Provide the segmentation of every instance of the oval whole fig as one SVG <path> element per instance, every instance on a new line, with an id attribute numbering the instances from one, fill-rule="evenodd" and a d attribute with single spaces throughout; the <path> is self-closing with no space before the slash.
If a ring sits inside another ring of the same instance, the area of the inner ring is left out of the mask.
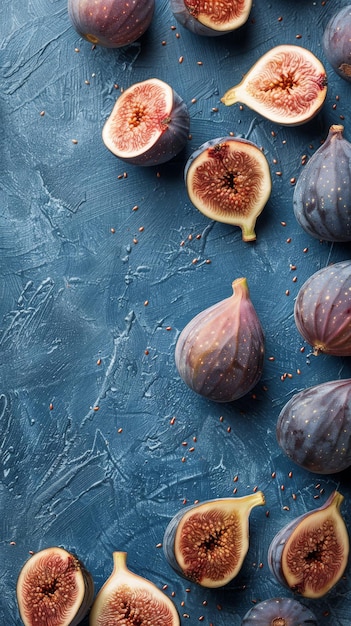
<path id="1" fill-rule="evenodd" d="M 170 85 L 158 79 L 152 78 L 135 84 L 124 90 L 117 100 L 109 117 L 105 123 L 102 132 L 102 138 L 105 145 L 114 155 L 129 163 L 142 166 L 158 165 L 169 160 L 178 154 L 184 147 L 187 140 L 190 123 L 189 113 L 186 104 Z"/>
<path id="2" fill-rule="evenodd" d="M 294 190 L 293 203 L 295 217 L 304 230 L 315 238 L 333 242 L 344 242 L 351 241 L 351 145 L 343 136 L 344 127 L 340 125 L 331 125 L 327 138 L 321 147 L 315 152 L 302 171 L 298 179 Z"/>
<path id="3" fill-rule="evenodd" d="M 202 0 L 170 0 L 170 6 L 174 16 L 180 24 L 192 32 L 198 35 L 211 36 L 219 36 L 233 31 L 239 28 L 247 22 L 252 6 L 252 0 L 226 0 L 219 2 L 212 0 L 206 2 Z"/>
<path id="4" fill-rule="evenodd" d="M 21 618 L 25 626 L 77 626 L 83 619 L 88 612 L 93 601 L 94 587 L 91 575 L 74 555 L 60 547 L 50 547 L 37 552 L 26 561 L 19 575 L 16 588 L 18 605 Z"/>
<path id="5" fill-rule="evenodd" d="M 276 578 L 278 582 L 292 591 L 307 598 L 315 599 L 323 597 L 336 585 L 343 575 L 348 561 L 349 549 L 349 535 L 339 507 L 345 498 L 338 491 L 334 491 L 322 506 L 298 517 L 282 528 L 273 539 L 268 549 L 268 561 L 271 572 Z"/>
<path id="6" fill-rule="evenodd" d="M 127 552 L 115 551 L 113 555 L 113 571 L 100 590 L 96 597 L 90 614 L 89 621 L 89 626 L 111 626 L 115 624 L 151 624 L 155 626 L 181 626 L 178 613 L 172 601 L 152 582 L 130 571 L 127 566 Z"/>
<path id="7" fill-rule="evenodd" d="M 163 545 L 164 554 L 171 567 L 181 576 L 204 587 L 211 588 L 222 587 L 231 581 L 239 572 L 249 548 L 249 516 L 253 507 L 266 504 L 264 495 L 260 490 L 252 494 L 245 496 L 210 500 L 200 504 L 189 506 L 177 513 L 169 523 L 164 534 Z"/>
<path id="8" fill-rule="evenodd" d="M 351 18 L 351 5 L 347 5 L 340 9 L 331 17 L 324 30 L 322 42 L 325 55 L 331 66 L 338 75 L 346 81 L 351 82 L 351 44 L 350 40 Z"/>
<path id="9" fill-rule="evenodd" d="M 297 600 L 293 598 L 278 597 L 276 598 L 271 598 L 254 605 L 246 614 L 241 622 L 241 626 L 319 626 L 316 617 L 310 609 L 302 604 Z"/>
<path id="10" fill-rule="evenodd" d="M 264 357 L 264 333 L 249 294 L 246 278 L 239 278 L 232 283 L 233 295 L 199 313 L 189 322 L 180 334 L 175 348 L 175 363 L 180 376 L 193 391 L 211 400 L 222 402 L 230 402 L 247 394 L 257 383 L 261 377 Z"/>
<path id="11" fill-rule="evenodd" d="M 325 382 L 298 392 L 286 403 L 279 415 L 276 430 L 278 443 L 287 456 L 300 466 L 309 471 L 321 474 L 330 474 L 340 472 L 351 466 L 351 379 L 345 379 Z"/>
<path id="12" fill-rule="evenodd" d="M 131 2 L 124 0 L 68 0 L 68 14 L 73 26 L 80 36 L 93 44 L 108 48 L 116 48 L 123 47 L 134 42 L 141 37 L 148 28 L 152 20 L 155 6 L 155 0 L 135 0 Z"/>
<path id="13" fill-rule="evenodd" d="M 327 90 L 327 78 L 325 68 L 319 59 L 310 51 L 299 46 L 285 44 L 273 48 L 264 54 L 251 68 L 240 83 L 228 90 L 220 100 L 228 107 L 239 101 L 269 120 L 281 125 L 294 126 L 310 121 L 321 109 L 325 101 Z"/>
<path id="14" fill-rule="evenodd" d="M 242 138 L 225 137 L 215 139 L 205 143 L 192 153 L 186 164 L 184 174 L 187 191 L 190 199 L 196 208 L 209 218 L 217 221 L 239 226 L 242 232 L 242 240 L 247 241 L 252 241 L 256 239 L 255 226 L 257 218 L 265 206 L 270 196 L 272 186 L 269 166 L 266 158 L 260 149 L 253 143 Z"/>
<path id="15" fill-rule="evenodd" d="M 314 356 L 322 353 L 337 356 L 351 356 L 351 261 L 343 261 L 323 268 L 312 275 L 301 287 L 295 300 L 294 313 L 295 322 L 298 330 L 304 339 L 312 346 Z"/>

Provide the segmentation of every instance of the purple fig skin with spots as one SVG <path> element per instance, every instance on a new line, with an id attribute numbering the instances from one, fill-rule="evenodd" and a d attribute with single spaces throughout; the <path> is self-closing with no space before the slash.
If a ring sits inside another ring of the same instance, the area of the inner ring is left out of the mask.
<path id="1" fill-rule="evenodd" d="M 264 355 L 264 335 L 260 321 L 250 298 L 246 278 L 238 278 L 232 284 L 233 292 L 231 296 L 203 311 L 193 318 L 182 331 L 177 342 L 175 352 L 175 361 L 180 377 L 192 390 L 208 399 L 220 402 L 231 402 L 247 394 L 258 382 L 262 374 Z"/>
<path id="2" fill-rule="evenodd" d="M 298 330 L 302 336 L 312 347 L 315 356 L 321 353 L 337 356 L 351 356 L 351 260 L 346 260 L 327 266 L 316 272 L 304 283 L 300 289 L 295 302 L 294 311 L 295 322 Z"/>
<path id="3" fill-rule="evenodd" d="M 324 30 L 322 42 L 325 55 L 331 66 L 338 75 L 346 81 L 351 82 L 351 41 L 350 37 L 351 27 L 351 5 L 347 5 L 339 10 L 331 17 Z"/>
<path id="4" fill-rule="evenodd" d="M 286 455 L 299 466 L 311 472 L 322 474 L 332 474 L 343 471 L 351 465 L 351 379 L 346 379 L 325 382 L 298 392 L 286 403 L 279 415 L 276 430 L 278 443 Z"/>
<path id="5" fill-rule="evenodd" d="M 343 136 L 344 127 L 340 125 L 331 125 L 328 135 L 322 146 L 315 152 L 302 171 L 298 179 L 294 190 L 293 205 L 296 220 L 305 231 L 315 238 L 333 242 L 346 242 L 351 241 L 351 144 Z"/>
<path id="6" fill-rule="evenodd" d="M 297 600 L 293 598 L 278 597 L 271 598 L 254 605 L 246 614 L 241 622 L 241 626 L 276 626 L 308 626 L 318 626 L 317 618 L 310 609 L 302 604 Z"/>
<path id="7" fill-rule="evenodd" d="M 68 14 L 73 26 L 80 36 L 93 44 L 108 48 L 118 48 L 123 47 L 134 42 L 142 36 L 151 24 L 155 8 L 155 0 L 135 0 L 131 2 L 124 0 L 68 0 Z"/>

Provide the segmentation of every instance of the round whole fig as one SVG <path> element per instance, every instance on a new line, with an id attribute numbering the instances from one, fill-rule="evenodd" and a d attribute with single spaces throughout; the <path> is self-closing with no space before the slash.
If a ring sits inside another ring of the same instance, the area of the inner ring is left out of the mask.
<path id="1" fill-rule="evenodd" d="M 150 25 L 154 14 L 155 0 L 134 0 L 130 2 L 126 0 L 68 0 L 68 14 L 73 26 L 80 36 L 95 45 L 110 48 L 116 48 L 123 47 L 134 42 L 141 37 Z"/>
<path id="2" fill-rule="evenodd" d="M 293 598 L 278 597 L 268 599 L 255 604 L 246 614 L 241 622 L 241 626 L 318 626 L 317 620 L 312 611 L 297 600 Z"/>
<path id="3" fill-rule="evenodd" d="M 309 471 L 321 474 L 330 474 L 340 472 L 351 466 L 351 379 L 345 379 L 325 382 L 298 392 L 286 403 L 279 415 L 276 430 L 278 443 L 287 456 L 300 466 Z"/>
<path id="4" fill-rule="evenodd" d="M 238 278 L 232 284 L 233 294 L 229 297 L 201 312 L 190 321 L 180 334 L 175 348 L 175 363 L 180 376 L 192 390 L 208 399 L 220 402 L 230 402 L 247 394 L 258 382 L 262 374 L 264 355 L 264 332 L 250 297 L 246 278 Z"/>
<path id="5" fill-rule="evenodd" d="M 264 54 L 250 69 L 239 84 L 229 89 L 220 100 L 227 106 L 240 102 L 271 121 L 281 125 L 292 126 L 299 125 L 309 121 L 320 111 L 325 101 L 327 90 L 327 78 L 325 68 L 319 59 L 310 50 L 294 45 L 285 44 L 273 48 Z"/>
<path id="6" fill-rule="evenodd" d="M 120 94 L 102 130 L 102 138 L 105 145 L 113 154 L 124 161 L 135 165 L 146 166 L 158 165 L 167 161 L 174 157 L 183 149 L 188 138 L 190 119 L 186 104 L 170 85 L 156 78 L 152 78 L 132 85 Z"/>
<path id="7" fill-rule="evenodd" d="M 298 330 L 304 339 L 312 346 L 314 356 L 322 353 L 337 356 L 351 356 L 351 261 L 347 260 L 327 266 L 316 272 L 302 285 L 295 300 L 294 313 L 295 322 Z"/>
<path id="8" fill-rule="evenodd" d="M 331 125 L 328 136 L 323 144 L 313 155 L 301 172 L 294 190 L 293 203 L 295 217 L 304 230 L 315 238 L 333 242 L 344 242 L 351 241 L 351 145 L 343 136 L 344 127 L 340 125 Z"/>
<path id="9" fill-rule="evenodd" d="M 331 66 L 338 75 L 346 81 L 351 82 L 351 43 L 350 39 L 351 21 L 351 5 L 347 5 L 338 10 L 330 19 L 325 28 L 322 41 L 325 55 Z"/>
<path id="10" fill-rule="evenodd" d="M 174 16 L 180 24 L 192 32 L 198 35 L 210 36 L 219 36 L 233 31 L 237 29 L 247 22 L 252 6 L 252 0 L 224 0 L 220 3 L 215 0 L 206 1 L 202 0 L 170 0 L 170 6 Z"/>

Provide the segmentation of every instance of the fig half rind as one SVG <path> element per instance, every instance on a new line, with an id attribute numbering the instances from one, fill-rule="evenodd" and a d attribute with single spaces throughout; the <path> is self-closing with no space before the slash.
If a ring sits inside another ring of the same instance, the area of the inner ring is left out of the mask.
<path id="1" fill-rule="evenodd" d="M 314 356 L 322 353 L 337 356 L 351 356 L 351 261 L 347 260 L 327 266 L 316 272 L 305 281 L 298 293 L 294 307 L 294 316 L 297 329 L 305 340 L 312 346 Z"/>
<path id="2" fill-rule="evenodd" d="M 163 545 L 164 554 L 171 567 L 181 576 L 204 587 L 215 588 L 224 586 L 237 576 L 241 568 L 249 547 L 249 516 L 253 507 L 266 504 L 264 495 L 260 490 L 247 496 L 209 500 L 203 503 L 187 507 L 176 514 L 169 523 L 164 534 Z"/>
<path id="3" fill-rule="evenodd" d="M 262 151 L 253 143 L 243 138 L 224 137 L 215 139 L 205 143 L 192 153 L 185 166 L 184 175 L 188 195 L 194 206 L 210 219 L 241 227 L 243 241 L 252 241 L 256 240 L 255 226 L 257 218 L 264 208 L 270 196 L 272 187 L 270 171 L 268 162 Z"/>
<path id="4" fill-rule="evenodd" d="M 21 618 L 25 626 L 77 626 L 87 614 L 93 601 L 94 587 L 92 577 L 79 560 L 71 553 L 59 547 L 50 547 L 35 553 L 24 565 L 18 577 L 16 590 L 18 606 Z"/>
<path id="5" fill-rule="evenodd" d="M 345 379 L 325 382 L 303 390 L 293 395 L 280 412 L 276 429 L 278 443 L 287 456 L 300 466 L 309 471 L 321 474 L 331 474 L 343 471 L 351 465 L 351 379 Z"/>
<path id="6" fill-rule="evenodd" d="M 277 597 L 262 601 L 254 605 L 246 614 L 241 622 L 241 626 L 318 626 L 317 618 L 310 609 L 294 598 Z"/>
<path id="7" fill-rule="evenodd" d="M 327 92 L 327 77 L 325 69 L 320 60 L 310 51 L 299 46 L 285 44 L 273 48 L 264 54 L 251 68 L 239 84 L 229 89 L 220 100 L 227 106 L 240 102 L 271 121 L 286 126 L 295 126 L 305 123 L 315 117 L 324 104 Z"/>
<path id="8" fill-rule="evenodd" d="M 351 19 L 351 5 L 347 5 L 340 9 L 331 17 L 324 30 L 322 42 L 325 55 L 333 69 L 339 76 L 348 82 L 351 82 L 351 46 L 350 41 Z"/>
<path id="9" fill-rule="evenodd" d="M 332 125 L 329 130 L 328 136 L 323 144 L 313 155 L 304 168 L 299 176 L 294 190 L 293 205 L 295 216 L 298 222 L 305 231 L 316 238 L 333 242 L 344 242 L 351 241 L 351 145 L 343 136 L 344 127 L 340 125 Z"/>
<path id="10" fill-rule="evenodd" d="M 102 132 L 102 138 L 105 145 L 115 156 L 128 163 L 141 166 L 150 166 L 162 164 L 176 156 L 184 147 L 188 138 L 190 123 L 190 117 L 186 104 L 170 85 L 156 78 L 152 78 L 134 84 L 122 92 L 116 102 L 110 115 L 104 125 Z"/>
<path id="11" fill-rule="evenodd" d="M 327 594 L 337 583 L 343 575 L 347 565 L 349 553 L 349 537 L 345 522 L 339 509 L 344 498 L 338 491 L 334 491 L 323 505 L 294 519 L 279 531 L 273 539 L 268 549 L 268 561 L 271 572 L 276 578 L 278 582 L 292 591 L 304 597 L 314 599 L 320 598 Z"/>
<path id="12" fill-rule="evenodd" d="M 206 1 L 202 0 L 170 0 L 170 7 L 173 14 L 179 23 L 190 31 L 198 35 L 213 37 L 222 35 L 233 31 L 239 28 L 247 22 L 252 6 L 252 0 L 224 0 L 220 2 L 213 0 Z"/>
<path id="13" fill-rule="evenodd" d="M 231 402 L 245 395 L 257 384 L 262 374 L 264 355 L 264 335 L 260 321 L 250 298 L 247 282 L 245 278 L 239 278 L 232 283 L 233 295 L 201 312 L 190 321 L 179 335 L 175 350 L 175 363 L 180 376 L 192 390 L 208 399 L 219 402 Z"/>

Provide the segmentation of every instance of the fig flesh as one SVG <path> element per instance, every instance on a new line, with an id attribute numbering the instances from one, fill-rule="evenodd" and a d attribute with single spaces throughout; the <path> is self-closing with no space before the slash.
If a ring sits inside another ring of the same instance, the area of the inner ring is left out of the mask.
<path id="1" fill-rule="evenodd" d="M 178 338 L 175 350 L 175 363 L 180 376 L 193 391 L 211 400 L 221 402 L 230 402 L 247 394 L 258 382 L 262 374 L 264 355 L 264 335 L 262 327 L 250 297 L 246 278 L 238 278 L 232 284 L 233 294 L 229 297 L 197 314 L 185 327 Z"/>
<path id="2" fill-rule="evenodd" d="M 304 230 L 315 238 L 333 242 L 344 242 L 351 241 L 351 145 L 343 136 L 344 127 L 340 125 L 331 125 L 328 135 L 323 144 L 314 154 L 305 166 L 297 181 L 294 191 L 293 202 L 295 217 Z"/>
<path id="3" fill-rule="evenodd" d="M 271 572 L 282 585 L 306 598 L 316 599 L 324 596 L 336 585 L 343 575 L 347 565 L 349 552 L 349 535 L 339 507 L 345 498 L 338 491 L 334 491 L 322 506 L 298 517 L 279 531 L 273 539 L 268 549 L 268 561 Z"/>
<path id="4" fill-rule="evenodd" d="M 319 59 L 310 51 L 299 46 L 286 44 L 274 47 L 263 55 L 251 68 L 239 84 L 229 89 L 220 100 L 227 106 L 240 102 L 269 120 L 278 124 L 288 126 L 300 125 L 313 119 L 323 106 L 327 92 L 327 78 L 325 68 Z"/>
<path id="5" fill-rule="evenodd" d="M 240 626 L 318 626 L 317 620 L 312 611 L 297 600 L 292 598 L 278 597 L 260 602 L 252 607 L 243 618 Z"/>
<path id="6" fill-rule="evenodd" d="M 225 137 L 215 139 L 205 143 L 191 155 L 186 164 L 184 174 L 187 191 L 190 199 L 196 208 L 209 218 L 217 221 L 239 226 L 242 232 L 242 240 L 247 241 L 252 241 L 256 239 L 255 226 L 257 218 L 265 206 L 270 196 L 272 186 L 269 166 L 266 158 L 260 149 L 253 143 L 242 138 Z"/>
<path id="7" fill-rule="evenodd" d="M 110 115 L 104 125 L 102 132 L 102 138 L 105 145 L 114 155 L 129 163 L 142 166 L 158 165 L 167 161 L 174 157 L 183 149 L 188 138 L 190 119 L 186 104 L 170 85 L 156 78 L 152 78 L 135 84 L 123 91 L 117 100 Z"/>
<path id="8" fill-rule="evenodd" d="M 294 307 L 294 317 L 297 328 L 301 335 L 312 347 L 315 356 L 321 353 L 337 356 L 351 356 L 351 261 L 346 260 L 323 268 L 309 277 L 299 290 Z"/>
<path id="9" fill-rule="evenodd" d="M 155 0 L 135 0 L 131 2 L 124 0 L 68 0 L 68 14 L 73 26 L 80 36 L 93 44 L 108 48 L 120 48 L 132 43 L 141 37 L 150 25 L 154 14 Z"/>
<path id="10" fill-rule="evenodd" d="M 96 597 L 90 614 L 89 621 L 89 626 L 110 626 L 114 624 L 151 624 L 155 626 L 181 626 L 178 613 L 172 601 L 152 582 L 130 571 L 127 566 L 127 552 L 117 551 L 113 553 L 113 571 L 100 590 Z"/>
<path id="11" fill-rule="evenodd" d="M 94 587 L 92 577 L 74 555 L 59 547 L 50 547 L 37 552 L 24 564 L 17 581 L 17 599 L 20 615 L 25 626 L 77 626 L 83 619 L 88 612 L 93 601 Z"/>
<path id="12" fill-rule="evenodd" d="M 321 474 L 331 474 L 343 471 L 351 465 L 351 379 L 345 379 L 325 382 L 298 392 L 284 406 L 278 418 L 276 431 L 278 443 L 287 456 L 300 466 L 309 471 Z"/>
<path id="13" fill-rule="evenodd" d="M 209 500 L 201 504 L 189 506 L 177 513 L 169 523 L 164 534 L 163 545 L 164 554 L 171 567 L 181 576 L 204 587 L 211 588 L 218 588 L 227 584 L 238 575 L 243 563 L 249 547 L 249 516 L 253 507 L 265 504 L 264 494 L 260 491 L 246 496 Z"/>
<path id="14" fill-rule="evenodd" d="M 239 28 L 247 22 L 252 6 L 252 0 L 225 0 L 219 3 L 215 0 L 210 0 L 208 3 L 203 0 L 170 0 L 170 6 L 174 16 L 180 24 L 192 32 L 198 35 L 209 36 L 219 36 L 233 31 Z"/>
<path id="15" fill-rule="evenodd" d="M 346 81 L 351 82 L 351 44 L 350 40 L 351 20 L 351 5 L 347 5 L 339 10 L 331 17 L 324 30 L 322 42 L 325 55 L 331 66 L 338 75 Z"/>

